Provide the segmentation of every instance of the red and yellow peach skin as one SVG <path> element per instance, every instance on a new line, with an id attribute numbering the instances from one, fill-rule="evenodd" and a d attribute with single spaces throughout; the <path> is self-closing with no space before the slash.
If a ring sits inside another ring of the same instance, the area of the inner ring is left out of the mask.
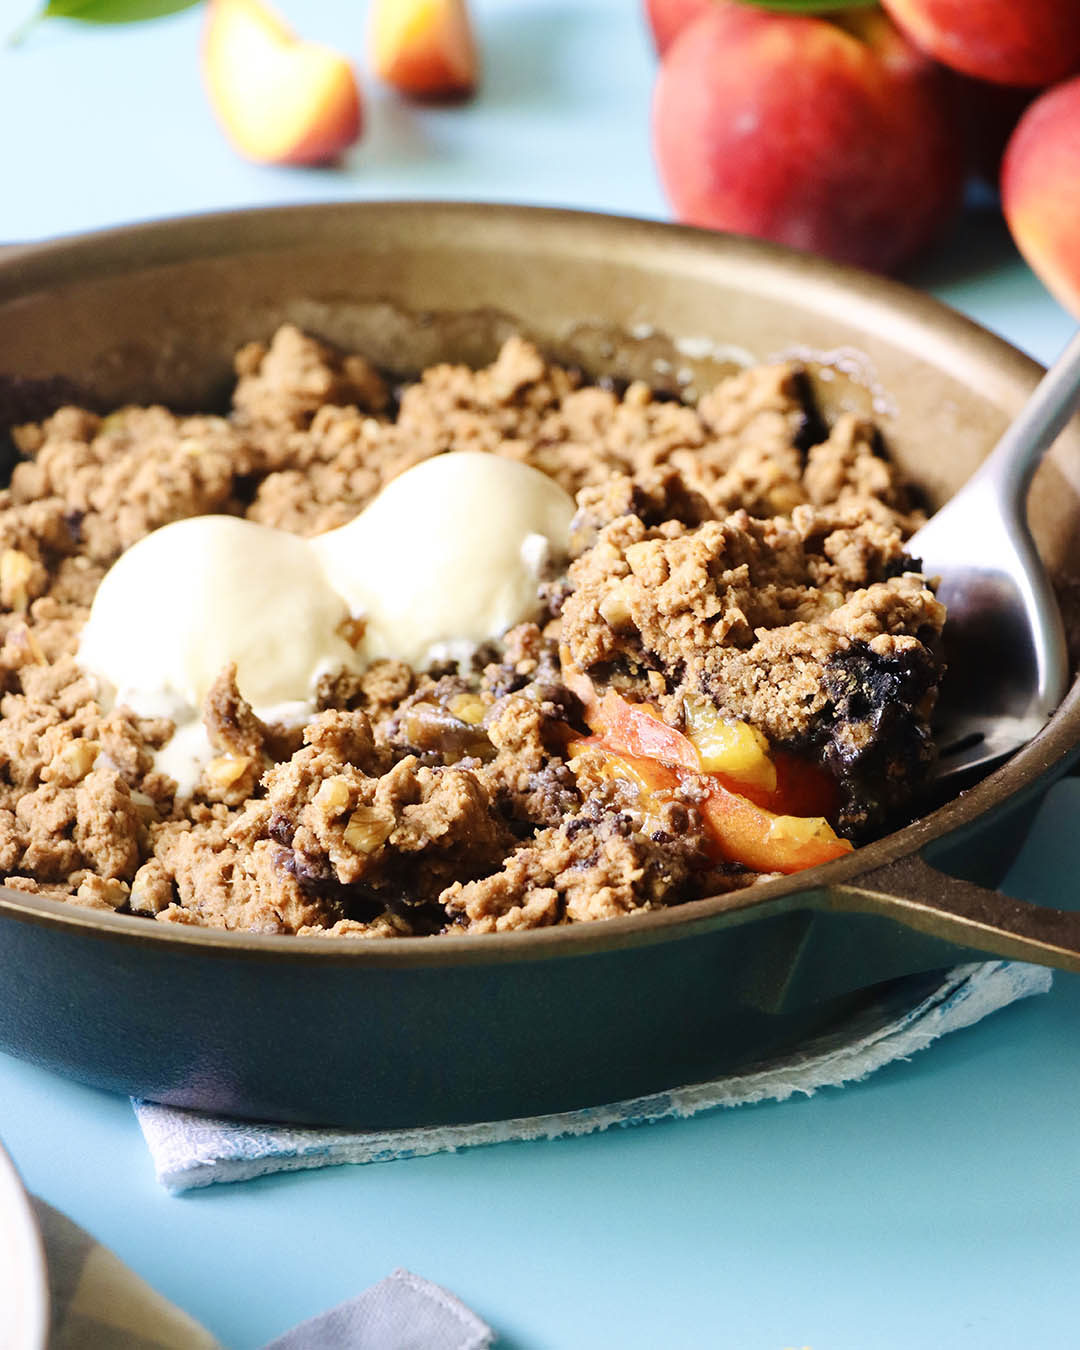
<path id="1" fill-rule="evenodd" d="M 1002 206 L 1015 242 L 1027 261 L 1061 303 L 1080 318 L 1080 111 L 1080 77 L 1043 93 L 1023 115 L 1007 146 L 1002 166 L 1001 185 Z"/>
<path id="2" fill-rule="evenodd" d="M 478 59 L 465 0 L 374 0 L 369 21 L 373 65 L 380 78 L 411 97 L 426 99 L 463 98 L 473 91 L 477 83 Z"/>
<path id="3" fill-rule="evenodd" d="M 709 8 L 714 0 L 646 0 L 646 12 L 657 51 L 663 54 L 681 30 Z"/>
<path id="4" fill-rule="evenodd" d="M 907 41 L 881 12 L 854 12 L 842 22 L 777 13 L 714 0 L 706 14 L 684 29 L 664 56 L 653 104 L 654 145 L 662 182 L 678 218 L 686 223 L 758 236 L 844 261 L 883 270 L 893 269 L 915 255 L 940 232 L 958 203 L 963 173 L 963 146 L 955 131 L 949 83 L 943 72 Z"/>
<path id="5" fill-rule="evenodd" d="M 1075 0 L 881 0 L 886 9 L 912 40 L 942 63 L 971 76 L 1009 85 L 1038 86 L 1049 84 L 1080 70 L 1080 4 Z"/>
<path id="6" fill-rule="evenodd" d="M 362 121 L 360 94 L 351 65 L 343 55 L 323 45 L 300 40 L 273 10 L 258 0 L 210 0 L 203 34 L 202 71 L 212 108 L 231 143 L 244 156 L 255 161 L 285 164 L 319 164 L 332 161 L 359 137 Z"/>

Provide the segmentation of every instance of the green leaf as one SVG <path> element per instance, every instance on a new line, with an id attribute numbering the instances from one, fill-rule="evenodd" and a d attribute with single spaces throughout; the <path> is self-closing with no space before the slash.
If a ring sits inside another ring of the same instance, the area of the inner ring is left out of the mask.
<path id="1" fill-rule="evenodd" d="M 41 14 L 41 18 L 69 18 L 89 23 L 104 24 L 120 24 L 158 18 L 190 8 L 200 0 L 47 0 Z"/>
<path id="2" fill-rule="evenodd" d="M 879 0 L 740 0 L 741 3 L 777 12 L 813 14 L 825 14 L 845 10 L 871 8 L 877 4 Z"/>

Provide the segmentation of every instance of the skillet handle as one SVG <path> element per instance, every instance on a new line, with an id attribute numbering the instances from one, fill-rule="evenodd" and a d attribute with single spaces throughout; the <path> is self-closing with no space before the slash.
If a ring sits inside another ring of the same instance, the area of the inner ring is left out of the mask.
<path id="1" fill-rule="evenodd" d="M 912 929 L 952 943 L 1002 957 L 1031 962 L 1060 969 L 1080 972 L 1080 912 L 1065 911 L 1013 899 L 995 891 L 952 877 L 930 865 L 917 853 L 865 874 L 854 883 L 833 885 L 820 892 L 820 909 L 878 915 L 895 920 Z"/>

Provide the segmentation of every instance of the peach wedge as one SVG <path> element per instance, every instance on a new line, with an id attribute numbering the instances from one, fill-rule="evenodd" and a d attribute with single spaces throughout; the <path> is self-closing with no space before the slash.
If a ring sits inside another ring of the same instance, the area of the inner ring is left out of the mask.
<path id="1" fill-rule="evenodd" d="M 478 60 L 468 13 L 464 0 L 373 0 L 370 22 L 372 62 L 379 77 L 408 96 L 423 99 L 463 98 L 473 92 L 477 82 Z"/>
<path id="2" fill-rule="evenodd" d="M 230 142 L 241 155 L 261 163 L 312 165 L 332 161 L 359 137 L 362 121 L 361 100 L 353 69 L 346 57 L 329 47 L 299 39 L 273 10 L 257 0 L 210 0 L 203 36 L 202 66 L 205 85 L 213 109 Z"/>

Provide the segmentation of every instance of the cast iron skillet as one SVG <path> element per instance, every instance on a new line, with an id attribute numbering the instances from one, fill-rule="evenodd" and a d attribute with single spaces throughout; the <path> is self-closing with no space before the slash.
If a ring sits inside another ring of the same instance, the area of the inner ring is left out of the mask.
<path id="1" fill-rule="evenodd" d="M 1074 757 L 1080 734 L 1080 693 L 1075 685 L 1048 728 L 999 772 L 910 826 L 817 870 L 637 918 L 517 934 L 375 942 L 259 936 L 166 926 L 0 890 L 0 1047 L 89 1083 L 174 1104 L 245 1117 L 357 1127 L 472 1121 L 573 1108 L 701 1080 L 763 1056 L 829 1024 L 891 981 L 990 953 L 1080 970 L 1080 916 L 1014 902 L 994 892 L 1043 793 Z M 896 458 L 938 503 L 966 478 L 1038 379 L 1035 363 L 938 304 L 892 283 L 756 243 L 642 222 L 519 208 L 423 204 L 365 204 L 247 212 L 178 220 L 8 251 L 0 262 L 0 429 L 77 396 L 108 406 L 155 399 L 177 407 L 214 407 L 227 395 L 232 350 L 288 318 L 404 374 L 441 359 L 489 361 L 507 333 L 524 330 L 553 355 L 591 371 L 704 387 L 744 352 L 758 359 L 795 347 L 812 357 L 815 390 L 827 419 L 846 407 L 874 411 Z M 1043 557 L 1059 578 L 1072 574 L 1080 511 L 1080 428 L 1071 427 L 1038 473 L 1031 510 Z"/>

